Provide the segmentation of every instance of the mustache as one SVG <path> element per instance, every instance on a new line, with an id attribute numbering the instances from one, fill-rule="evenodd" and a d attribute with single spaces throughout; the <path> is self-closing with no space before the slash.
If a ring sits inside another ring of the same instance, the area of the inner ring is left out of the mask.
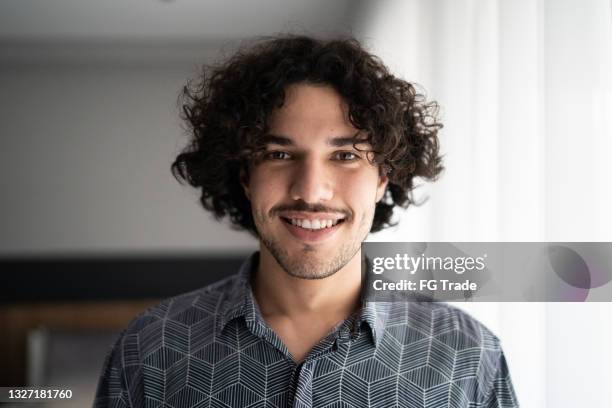
<path id="1" fill-rule="evenodd" d="M 343 209 L 334 208 L 325 206 L 321 204 L 310 204 L 300 200 L 294 203 L 288 204 L 282 204 L 273 208 L 271 212 L 274 215 L 280 212 L 287 211 L 296 211 L 318 213 L 316 212 L 327 213 L 337 213 L 344 214 L 347 218 L 351 218 L 351 212 L 347 210 Z"/>

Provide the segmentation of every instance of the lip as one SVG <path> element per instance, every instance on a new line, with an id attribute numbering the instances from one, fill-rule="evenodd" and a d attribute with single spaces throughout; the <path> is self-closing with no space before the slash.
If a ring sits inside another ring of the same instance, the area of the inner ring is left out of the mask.
<path id="1" fill-rule="evenodd" d="M 305 242 L 309 242 L 314 243 L 321 242 L 330 238 L 343 226 L 344 222 L 339 223 L 331 227 L 311 231 L 289 223 L 281 219 L 280 221 L 291 234 L 298 239 Z M 318 218 L 323 218 L 320 213 Z M 336 217 L 331 219 L 337 219 Z M 294 217 L 297 218 L 302 218 L 300 217 Z"/>

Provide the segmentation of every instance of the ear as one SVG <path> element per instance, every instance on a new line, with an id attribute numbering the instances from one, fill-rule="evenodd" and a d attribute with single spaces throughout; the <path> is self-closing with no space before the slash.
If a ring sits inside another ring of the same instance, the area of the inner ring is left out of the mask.
<path id="1" fill-rule="evenodd" d="M 240 175 L 239 176 L 241 185 L 247 198 L 250 202 L 249 178 L 247 172 L 247 170 L 243 166 L 240 171 Z"/>
<path id="2" fill-rule="evenodd" d="M 389 180 L 387 173 L 383 170 L 381 170 L 379 176 L 379 181 L 377 186 L 376 197 L 376 202 L 378 203 L 384 196 Z"/>

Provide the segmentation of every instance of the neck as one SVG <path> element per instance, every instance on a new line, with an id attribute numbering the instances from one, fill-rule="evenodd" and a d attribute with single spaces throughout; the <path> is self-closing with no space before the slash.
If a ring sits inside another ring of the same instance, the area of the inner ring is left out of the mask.
<path id="1" fill-rule="evenodd" d="M 281 267 L 264 245 L 260 245 L 260 254 L 258 267 L 253 284 L 254 293 L 263 317 L 269 317 L 282 316 L 290 318 L 298 318 L 310 315 L 345 318 L 358 309 L 360 305 L 361 275 L 361 250 L 359 250 L 351 260 L 333 275 L 319 279 L 304 279 L 291 276 Z"/>

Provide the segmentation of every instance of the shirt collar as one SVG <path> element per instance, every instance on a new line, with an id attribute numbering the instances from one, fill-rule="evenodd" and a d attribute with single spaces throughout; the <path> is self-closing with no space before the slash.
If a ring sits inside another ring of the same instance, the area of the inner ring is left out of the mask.
<path id="1" fill-rule="evenodd" d="M 384 334 L 386 323 L 388 317 L 391 304 L 387 302 L 379 302 L 363 301 L 362 304 L 361 317 L 360 315 L 361 320 L 366 322 L 370 328 L 374 344 L 378 346 Z"/>
<path id="2" fill-rule="evenodd" d="M 234 285 L 226 292 L 224 301 L 220 309 L 220 314 L 218 322 L 218 327 L 221 332 L 230 321 L 240 317 L 243 317 L 247 323 L 264 323 L 255 301 L 250 281 L 253 274 L 259 262 L 259 252 L 255 252 L 244 261 L 235 277 Z M 360 327 L 362 322 L 365 322 L 371 330 L 373 343 L 377 346 L 380 342 L 384 334 L 386 322 L 388 317 L 391 304 L 388 302 L 378 302 L 368 301 L 362 298 L 362 307 L 360 312 L 357 317 L 356 326 Z"/>
<path id="3" fill-rule="evenodd" d="M 234 283 L 225 294 L 223 302 L 220 311 L 220 317 L 218 321 L 219 329 L 222 331 L 229 322 L 234 319 L 243 316 L 246 320 L 255 321 L 256 317 L 255 302 L 253 297 L 250 279 L 259 262 L 259 252 L 255 252 L 248 257 L 242 264 L 235 278 Z"/>

